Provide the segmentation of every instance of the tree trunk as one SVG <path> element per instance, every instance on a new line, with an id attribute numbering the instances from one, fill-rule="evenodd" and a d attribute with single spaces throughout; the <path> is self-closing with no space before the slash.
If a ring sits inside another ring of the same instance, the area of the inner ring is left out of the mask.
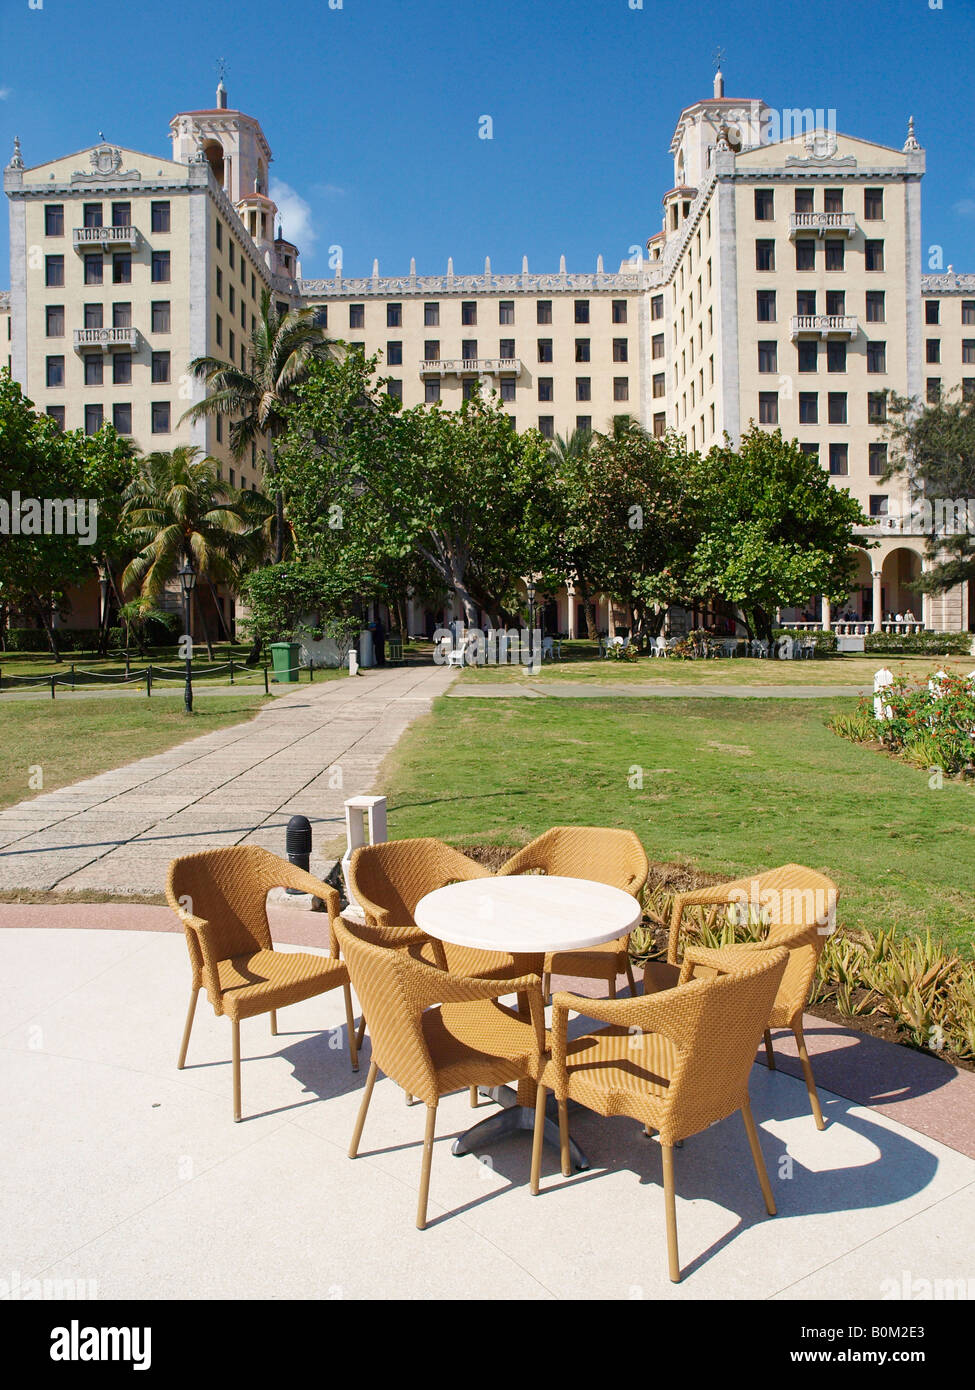
<path id="1" fill-rule="evenodd" d="M 211 663 L 215 661 L 211 635 L 206 618 L 204 606 L 197 594 L 197 610 L 201 625 L 203 629 L 204 639 L 208 654 L 208 658 Z"/>
<path id="2" fill-rule="evenodd" d="M 274 563 L 280 563 L 284 557 L 284 533 L 285 527 L 283 495 L 278 488 L 275 493 L 274 501 L 275 507 Z M 268 435 L 268 450 L 266 458 L 266 472 L 268 476 L 276 481 L 276 470 L 274 458 L 274 433 L 272 428 Z"/>
<path id="3" fill-rule="evenodd" d="M 45 603 L 36 592 L 32 594 L 38 615 L 42 624 L 51 653 L 56 663 L 60 664 L 62 660 L 53 623 L 51 618 L 50 605 Z"/>
<path id="4" fill-rule="evenodd" d="M 598 635 L 596 626 L 594 606 L 588 584 L 580 577 L 577 584 L 583 608 L 588 640 L 594 642 L 598 640 Z"/>

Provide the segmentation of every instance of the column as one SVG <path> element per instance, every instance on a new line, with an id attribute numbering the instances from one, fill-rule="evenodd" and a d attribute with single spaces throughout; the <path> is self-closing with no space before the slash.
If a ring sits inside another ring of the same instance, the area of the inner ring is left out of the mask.
<path id="1" fill-rule="evenodd" d="M 575 639 L 576 635 L 576 619 L 577 615 L 576 596 L 575 587 L 571 584 L 567 586 L 567 621 L 566 628 L 569 641 Z"/>
<path id="2" fill-rule="evenodd" d="M 882 629 L 882 570 L 872 570 L 873 609 L 872 632 L 879 633 Z"/>
<path id="3" fill-rule="evenodd" d="M 823 631 L 830 631 L 832 622 L 831 607 L 830 602 L 824 597 L 822 600 L 822 627 Z"/>

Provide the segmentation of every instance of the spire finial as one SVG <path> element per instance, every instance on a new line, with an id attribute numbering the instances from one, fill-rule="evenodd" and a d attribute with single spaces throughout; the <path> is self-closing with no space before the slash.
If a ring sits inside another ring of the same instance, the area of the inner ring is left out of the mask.
<path id="1" fill-rule="evenodd" d="M 715 99 L 720 99 L 724 97 L 724 82 L 722 70 L 721 71 L 725 55 L 725 50 L 720 46 L 716 48 L 713 57 L 713 62 L 715 70 L 713 94 Z"/>
<path id="2" fill-rule="evenodd" d="M 914 119 L 913 114 L 909 118 L 909 126 L 907 139 L 903 147 L 903 151 L 916 151 L 922 149 L 916 137 Z"/>
<path id="3" fill-rule="evenodd" d="M 216 66 L 219 78 L 217 89 L 217 109 L 227 109 L 227 91 L 225 83 L 226 67 L 226 60 L 220 57 L 217 61 Z"/>
<path id="4" fill-rule="evenodd" d="M 19 137 L 15 135 L 13 153 L 10 161 L 7 167 L 15 169 L 23 169 L 24 165 Z"/>

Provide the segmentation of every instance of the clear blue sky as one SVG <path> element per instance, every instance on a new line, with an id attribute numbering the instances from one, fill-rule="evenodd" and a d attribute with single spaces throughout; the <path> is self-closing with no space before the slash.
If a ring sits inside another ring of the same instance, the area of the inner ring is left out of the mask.
<path id="1" fill-rule="evenodd" d="M 227 59 L 230 104 L 260 118 L 276 158 L 270 171 L 309 204 L 285 215 L 285 233 L 301 239 L 304 275 L 328 275 L 328 246 L 341 244 L 346 274 L 368 273 L 376 256 L 383 274 L 404 273 L 413 254 L 420 273 L 442 273 L 451 254 L 458 274 L 479 271 L 487 254 L 497 271 L 556 268 L 563 251 L 571 271 L 592 269 L 601 252 L 609 269 L 660 226 L 660 197 L 672 180 L 668 144 L 681 107 L 711 93 L 713 49 L 723 46 L 727 95 L 764 98 L 772 107 L 834 107 L 839 130 L 900 147 L 912 112 L 928 161 L 923 200 L 925 245 L 942 244 L 945 264 L 975 272 L 975 159 L 972 148 L 972 74 L 975 55 L 975 0 L 877 0 L 739 0 L 735 4 L 685 0 L 605 0 L 342 0 L 342 9 L 329 9 L 328 1 L 184 0 L 43 0 L 43 9 L 30 9 L 27 0 L 0 0 L 0 163 L 6 163 L 16 133 L 30 165 L 94 144 L 101 129 L 116 144 L 168 154 L 168 121 L 176 111 L 212 105 L 218 56 Z M 8 281 L 7 215 L 0 218 L 0 287 Z M 478 140 L 478 119 L 490 114 L 495 138 Z"/>

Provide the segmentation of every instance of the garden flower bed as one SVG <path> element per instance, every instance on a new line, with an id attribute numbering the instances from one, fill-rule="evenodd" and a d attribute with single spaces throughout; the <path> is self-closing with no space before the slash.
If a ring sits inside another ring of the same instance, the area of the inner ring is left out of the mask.
<path id="1" fill-rule="evenodd" d="M 828 725 L 835 733 L 856 742 L 873 744 L 919 767 L 966 779 L 975 778 L 975 672 L 962 678 L 939 670 L 924 683 L 912 684 L 906 677 L 897 676 L 872 699 L 862 700 L 853 715 L 835 715 Z"/>

